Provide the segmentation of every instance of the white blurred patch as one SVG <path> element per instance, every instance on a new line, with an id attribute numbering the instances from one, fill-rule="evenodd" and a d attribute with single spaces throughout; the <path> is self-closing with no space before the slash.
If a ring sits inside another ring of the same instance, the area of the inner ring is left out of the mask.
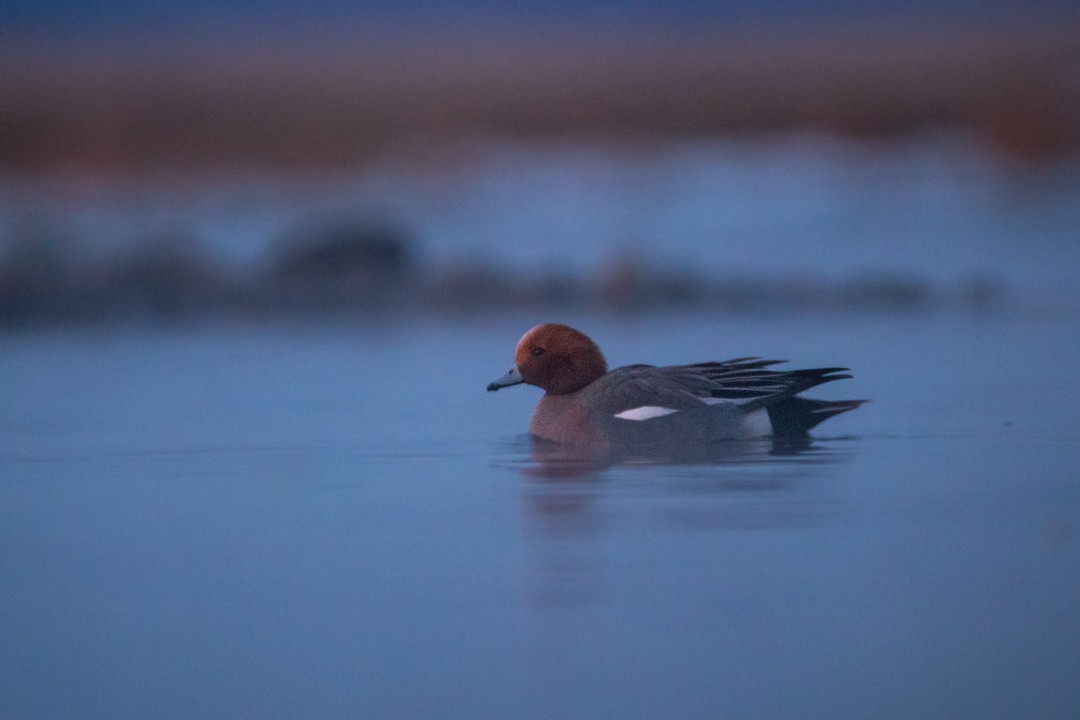
<path id="1" fill-rule="evenodd" d="M 772 424 L 766 409 L 761 408 L 745 414 L 744 422 L 749 437 L 762 437 L 771 436 L 773 432 Z"/>
<path id="2" fill-rule="evenodd" d="M 617 418 L 627 420 L 642 421 L 671 414 L 677 412 L 677 410 L 658 406 L 640 406 L 642 407 L 633 408 L 614 415 Z"/>

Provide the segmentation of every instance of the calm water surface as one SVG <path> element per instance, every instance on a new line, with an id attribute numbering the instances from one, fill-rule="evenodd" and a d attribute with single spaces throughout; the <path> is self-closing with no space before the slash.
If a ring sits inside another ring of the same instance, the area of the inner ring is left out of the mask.
<path id="1" fill-rule="evenodd" d="M 1074 317 L 867 317 L 745 320 L 660 316 L 652 318 L 515 317 L 343 327 L 36 333 L 0 338 L 0 717 L 6 718 L 598 718 L 950 718 L 1074 718 L 1080 716 L 1080 544 L 1079 332 Z M 810 449 L 785 454 L 751 446 L 713 463 L 582 468 L 551 467 L 535 460 L 524 432 L 537 392 L 529 387 L 485 394 L 486 383 L 506 370 L 517 338 L 530 324 L 550 318 L 574 322 L 598 339 L 613 364 L 683 362 L 754 354 L 787 357 L 799 365 L 849 364 L 857 377 L 815 391 L 820 398 L 873 398 L 873 404 L 824 424 Z"/>

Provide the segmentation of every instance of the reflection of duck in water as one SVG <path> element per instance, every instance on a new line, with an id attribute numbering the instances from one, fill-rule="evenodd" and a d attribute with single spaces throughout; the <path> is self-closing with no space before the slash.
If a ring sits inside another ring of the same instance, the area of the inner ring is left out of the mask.
<path id="1" fill-rule="evenodd" d="M 830 401 L 803 398 L 798 393 L 823 383 L 851 377 L 841 368 L 779 371 L 768 368 L 783 361 L 750 358 L 676 366 L 631 365 L 610 370 L 598 346 L 585 334 L 562 324 L 543 324 L 528 331 L 517 344 L 514 368 L 487 387 L 491 391 L 523 382 L 545 390 L 530 422 L 531 435 L 563 445 L 599 450 L 671 450 L 721 441 L 771 437 L 796 440 L 805 438 L 807 431 L 830 417 L 858 407 L 864 400 Z"/>

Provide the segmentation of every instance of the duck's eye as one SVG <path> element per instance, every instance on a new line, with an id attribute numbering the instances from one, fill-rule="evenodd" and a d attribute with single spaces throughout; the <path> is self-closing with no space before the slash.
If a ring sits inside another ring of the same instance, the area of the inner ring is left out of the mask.
<path id="1" fill-rule="evenodd" d="M 543 355 L 545 351 L 543 347 L 537 347 L 532 350 L 532 355 L 537 357 Z"/>

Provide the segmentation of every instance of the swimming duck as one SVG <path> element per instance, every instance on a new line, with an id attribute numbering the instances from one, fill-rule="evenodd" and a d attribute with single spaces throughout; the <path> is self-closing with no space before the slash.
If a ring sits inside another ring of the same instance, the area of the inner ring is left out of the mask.
<path id="1" fill-rule="evenodd" d="M 607 362 L 596 343 L 584 333 L 563 324 L 541 324 L 529 330 L 517 344 L 514 365 L 507 374 L 488 385 L 489 392 L 522 383 L 536 386 L 545 391 L 535 410 L 528 430 L 532 436 L 564 445 L 597 448 L 696 445 L 718 441 L 769 437 L 798 439 L 824 420 L 862 405 L 863 400 L 830 401 L 805 398 L 798 394 L 820 384 L 851 377 L 844 367 L 783 371 L 770 368 L 785 361 L 748 357 L 723 361 L 660 367 L 643 364 L 630 365 L 608 370 Z"/>

